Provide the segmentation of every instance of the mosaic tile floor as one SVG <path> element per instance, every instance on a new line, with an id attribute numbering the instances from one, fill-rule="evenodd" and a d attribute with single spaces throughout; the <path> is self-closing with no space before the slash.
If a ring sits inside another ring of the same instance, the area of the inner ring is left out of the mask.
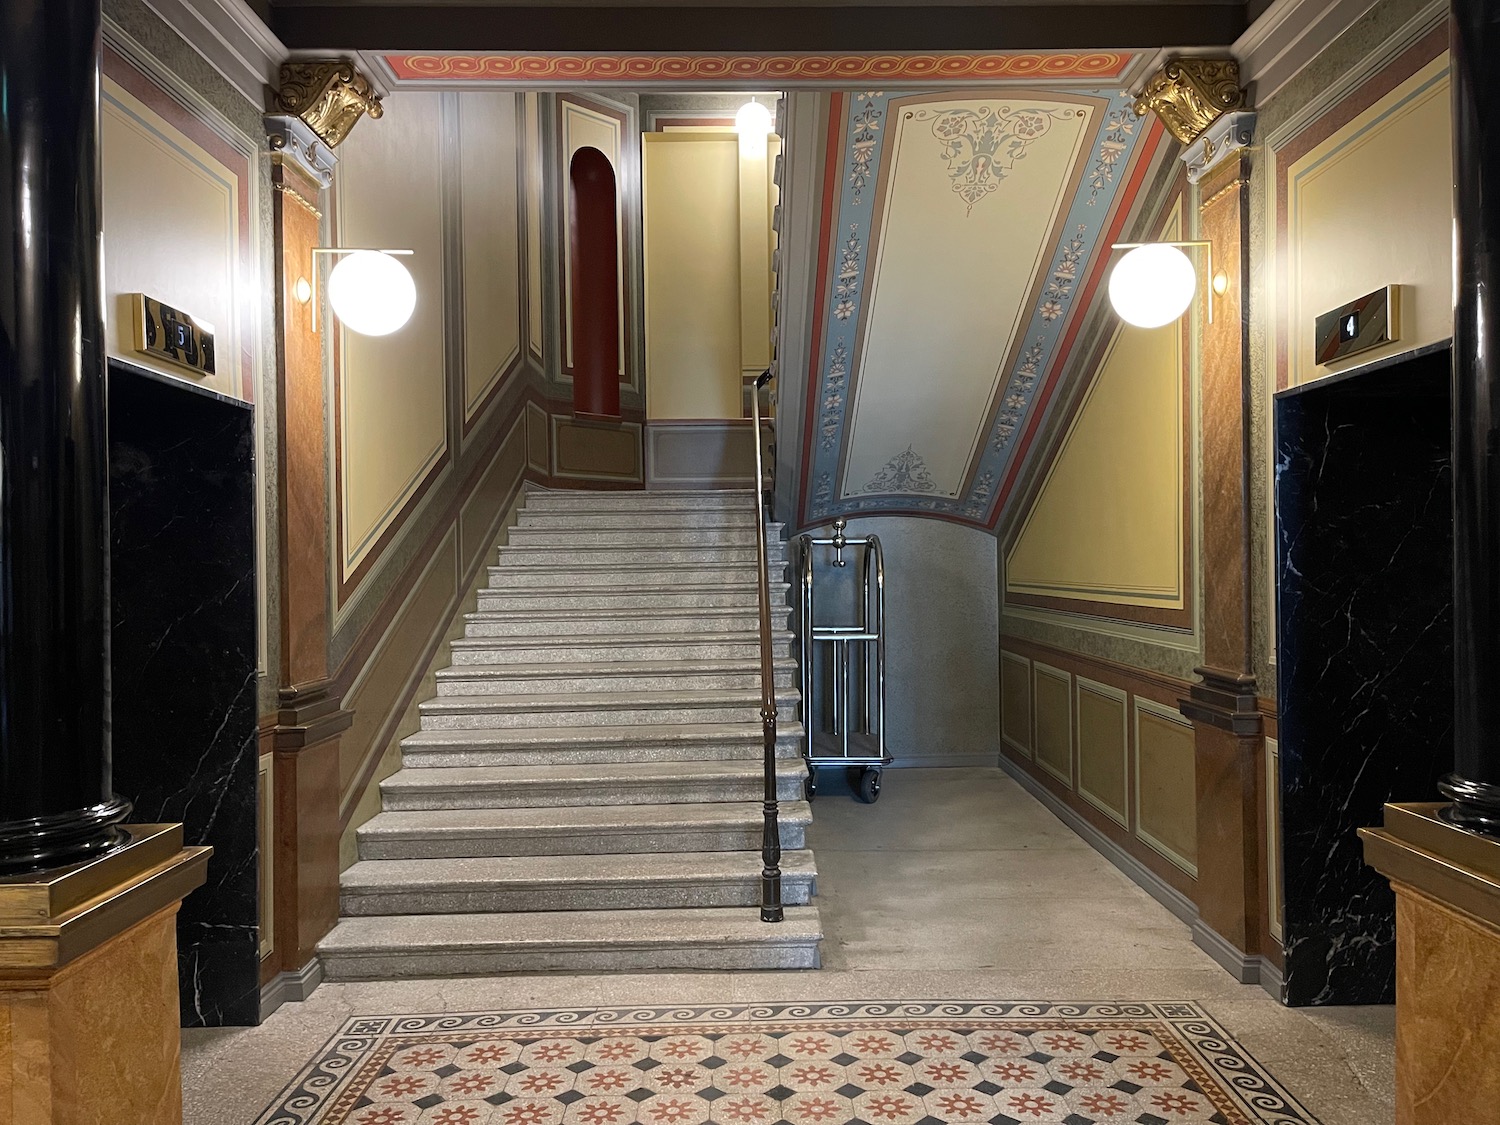
<path id="1" fill-rule="evenodd" d="M 1191 1003 L 1074 1004 L 946 1001 L 538 1011 L 352 1018 L 258 1120 L 258 1125 L 774 1125 L 969 1125 L 1316 1125 L 1315 1120 L 1200 1007 Z"/>

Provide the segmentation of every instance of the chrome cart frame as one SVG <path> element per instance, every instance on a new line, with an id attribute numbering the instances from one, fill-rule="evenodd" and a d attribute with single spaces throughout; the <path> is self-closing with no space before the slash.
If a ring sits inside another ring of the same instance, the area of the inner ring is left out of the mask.
<path id="1" fill-rule="evenodd" d="M 804 753 L 809 769 L 807 795 L 810 800 L 815 794 L 818 768 L 844 766 L 850 773 L 850 779 L 861 799 L 870 804 L 879 798 L 883 769 L 891 760 L 885 747 L 885 620 L 883 552 L 877 536 L 850 539 L 843 534 L 848 522 L 841 517 L 833 522 L 833 537 L 798 536 L 800 580 L 799 594 L 802 712 L 804 728 Z M 863 548 L 860 596 L 856 623 L 844 626 L 815 626 L 814 621 L 814 553 L 818 547 L 833 547 L 833 566 L 841 568 L 849 565 L 844 552 Z M 833 730 L 821 730 L 821 716 L 814 702 L 820 653 L 832 659 L 830 705 Z M 859 715 L 853 714 L 854 695 L 859 695 Z"/>

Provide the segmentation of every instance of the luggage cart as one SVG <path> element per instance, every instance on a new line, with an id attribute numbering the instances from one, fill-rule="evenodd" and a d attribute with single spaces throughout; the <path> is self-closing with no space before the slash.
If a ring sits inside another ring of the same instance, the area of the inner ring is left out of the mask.
<path id="1" fill-rule="evenodd" d="M 844 533 L 848 521 L 840 517 L 833 522 L 834 536 L 827 538 L 805 535 L 798 537 L 800 577 L 799 589 L 802 713 L 805 734 L 804 753 L 809 769 L 807 796 L 810 801 L 816 794 L 817 771 L 823 767 L 844 767 L 858 796 L 867 803 L 874 803 L 880 794 L 883 769 L 891 760 L 884 745 L 885 633 L 883 553 L 877 536 L 849 539 Z M 847 567 L 846 552 L 863 555 L 856 621 L 851 625 L 823 626 L 814 625 L 814 557 L 820 548 L 832 547 L 833 567 Z M 831 686 L 827 703 L 832 729 L 822 729 L 822 709 L 815 702 L 814 690 L 820 668 L 827 670 Z"/>

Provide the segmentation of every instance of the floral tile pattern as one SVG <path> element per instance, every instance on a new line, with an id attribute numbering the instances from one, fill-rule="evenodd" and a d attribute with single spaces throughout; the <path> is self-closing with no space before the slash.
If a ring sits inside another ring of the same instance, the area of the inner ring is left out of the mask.
<path id="1" fill-rule="evenodd" d="M 1190 1003 L 1076 1004 L 940 1001 L 568 1010 L 352 1018 L 258 1120 L 257 1125 L 774 1125 L 947 1125 L 1316 1125 L 1315 1121 L 1199 1007 Z"/>

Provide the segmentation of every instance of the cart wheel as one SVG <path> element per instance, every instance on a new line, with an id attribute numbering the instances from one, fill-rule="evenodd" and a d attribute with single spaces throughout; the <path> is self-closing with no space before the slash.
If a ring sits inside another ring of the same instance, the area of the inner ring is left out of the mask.
<path id="1" fill-rule="evenodd" d="M 804 797 L 806 801 L 812 802 L 816 796 L 817 788 L 816 780 L 817 778 L 816 768 L 809 766 L 807 776 L 804 781 Z"/>
<path id="2" fill-rule="evenodd" d="M 877 802 L 881 789 L 881 777 L 882 771 L 878 768 L 865 768 L 861 773 L 858 788 L 858 794 L 861 800 L 869 805 Z"/>

